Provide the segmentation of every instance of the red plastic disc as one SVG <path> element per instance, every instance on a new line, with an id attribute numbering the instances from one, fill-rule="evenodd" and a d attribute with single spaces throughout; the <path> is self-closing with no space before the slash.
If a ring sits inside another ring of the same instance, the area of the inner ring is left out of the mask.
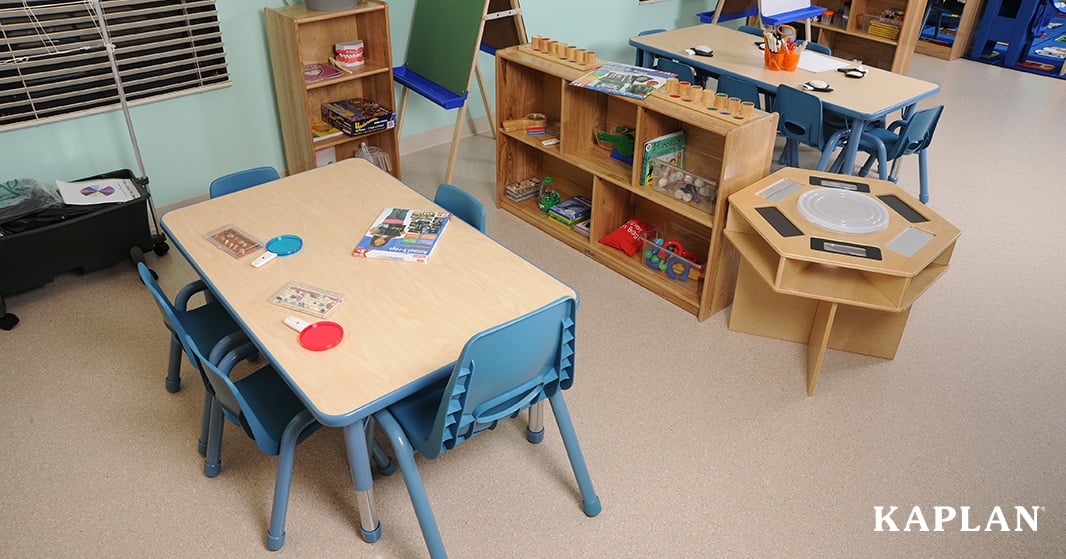
<path id="1" fill-rule="evenodd" d="M 343 329 L 339 324 L 329 321 L 319 321 L 311 324 L 302 330 L 299 335 L 299 342 L 304 348 L 314 351 L 323 351 L 335 347 L 341 342 L 344 333 Z"/>

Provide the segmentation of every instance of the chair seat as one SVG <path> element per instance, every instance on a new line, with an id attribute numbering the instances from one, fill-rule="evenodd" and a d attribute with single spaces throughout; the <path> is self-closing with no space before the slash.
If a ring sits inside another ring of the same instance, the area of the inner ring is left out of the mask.
<path id="1" fill-rule="evenodd" d="M 422 455 L 435 455 L 439 449 L 432 453 L 427 448 L 433 424 L 425 420 L 426 417 L 434 417 L 441 403 L 441 396 L 448 385 L 448 378 L 446 377 L 426 388 L 390 406 L 389 410 L 407 434 L 409 442 Z"/>
<path id="2" fill-rule="evenodd" d="M 289 422 L 306 408 L 287 384 L 271 366 L 266 366 L 234 383 L 249 405 L 255 409 L 270 410 L 270 413 L 259 414 L 259 420 L 265 430 L 271 437 L 271 441 L 256 440 L 264 454 L 278 456 L 282 435 Z M 317 429 L 317 425 L 302 432 L 298 442 L 303 440 Z"/>
<path id="3" fill-rule="evenodd" d="M 891 146 L 900 140 L 900 135 L 885 128 L 877 127 L 871 127 L 864 129 L 860 143 L 859 149 L 868 153 L 877 153 L 877 145 L 873 138 L 877 138 L 884 145 L 891 150 Z"/>

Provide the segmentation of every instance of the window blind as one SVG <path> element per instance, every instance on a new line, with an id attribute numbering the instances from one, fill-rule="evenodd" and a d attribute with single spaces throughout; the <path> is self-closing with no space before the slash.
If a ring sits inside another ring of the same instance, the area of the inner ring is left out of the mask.
<path id="1" fill-rule="evenodd" d="M 82 0 L 76 1 L 36 0 L 0 1 L 0 127 L 2 131 L 117 108 L 120 102 L 97 10 L 102 9 L 126 99 L 131 104 L 229 86 L 227 66 L 214 0 Z"/>

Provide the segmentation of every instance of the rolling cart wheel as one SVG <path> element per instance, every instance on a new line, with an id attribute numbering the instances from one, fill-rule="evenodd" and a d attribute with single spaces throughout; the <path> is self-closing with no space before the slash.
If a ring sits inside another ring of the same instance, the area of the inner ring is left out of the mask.
<path id="1" fill-rule="evenodd" d="M 8 331 L 12 329 L 19 323 L 19 319 L 15 314 L 8 313 L 0 317 L 0 330 Z"/>
<path id="2" fill-rule="evenodd" d="M 156 255 L 160 256 L 164 256 L 169 252 L 170 248 L 167 242 L 159 242 L 154 245 L 153 249 Z"/>

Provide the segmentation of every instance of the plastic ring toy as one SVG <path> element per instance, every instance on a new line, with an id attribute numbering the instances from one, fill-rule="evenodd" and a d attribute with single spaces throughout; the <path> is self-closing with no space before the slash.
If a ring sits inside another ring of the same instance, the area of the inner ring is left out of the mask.
<path id="1" fill-rule="evenodd" d="M 691 264 L 679 256 L 674 256 L 670 261 L 665 271 L 670 278 L 679 281 L 687 281 L 691 268 Z M 681 271 L 677 271 L 679 267 Z"/>
<path id="2" fill-rule="evenodd" d="M 662 249 L 659 254 L 660 258 L 665 260 L 666 259 L 673 254 L 679 254 L 684 252 L 683 246 L 676 240 L 666 241 L 662 246 Z"/>

